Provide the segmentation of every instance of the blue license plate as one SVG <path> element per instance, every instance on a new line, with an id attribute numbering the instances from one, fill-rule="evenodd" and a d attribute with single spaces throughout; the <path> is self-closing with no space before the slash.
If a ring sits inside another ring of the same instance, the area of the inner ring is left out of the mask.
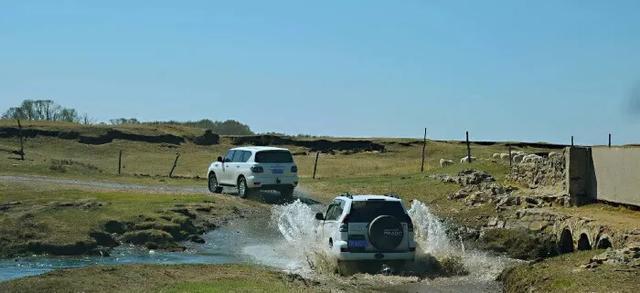
<path id="1" fill-rule="evenodd" d="M 272 169 L 272 173 L 275 174 L 283 174 L 283 169 Z"/>
<path id="2" fill-rule="evenodd" d="M 367 245 L 367 241 L 365 240 L 348 240 L 348 246 L 351 248 L 365 248 Z"/>

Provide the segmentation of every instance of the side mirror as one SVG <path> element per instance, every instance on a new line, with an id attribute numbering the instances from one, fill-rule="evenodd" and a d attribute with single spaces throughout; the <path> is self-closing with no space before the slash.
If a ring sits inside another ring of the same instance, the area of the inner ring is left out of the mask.
<path id="1" fill-rule="evenodd" d="M 324 220 L 324 215 L 321 213 L 316 213 L 315 215 L 315 219 L 318 220 Z"/>
<path id="2" fill-rule="evenodd" d="M 221 156 L 218 156 L 217 159 L 218 162 L 222 162 L 223 160 Z"/>

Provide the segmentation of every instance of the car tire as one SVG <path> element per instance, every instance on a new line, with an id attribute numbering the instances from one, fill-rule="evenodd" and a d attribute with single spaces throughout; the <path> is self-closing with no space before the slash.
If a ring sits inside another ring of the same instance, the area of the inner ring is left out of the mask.
<path id="1" fill-rule="evenodd" d="M 254 193 L 254 191 L 247 186 L 246 179 L 242 176 L 238 178 L 237 186 L 238 196 L 242 198 L 245 198 Z"/>
<path id="2" fill-rule="evenodd" d="M 293 196 L 294 191 L 294 187 L 292 186 L 290 187 L 285 187 L 280 189 L 279 191 L 282 197 L 287 198 L 292 198 Z"/>
<path id="3" fill-rule="evenodd" d="M 210 192 L 215 193 L 220 193 L 223 191 L 223 187 L 219 185 L 215 173 L 214 174 L 213 172 L 209 174 L 208 179 L 208 188 Z"/>

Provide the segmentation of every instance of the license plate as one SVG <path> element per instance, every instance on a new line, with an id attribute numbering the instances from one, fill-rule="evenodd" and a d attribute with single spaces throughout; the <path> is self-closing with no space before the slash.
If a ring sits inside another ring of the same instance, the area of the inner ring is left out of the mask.
<path id="1" fill-rule="evenodd" d="M 275 174 L 283 174 L 283 169 L 272 169 L 272 173 Z"/>
<path id="2" fill-rule="evenodd" d="M 367 245 L 367 241 L 365 240 L 348 240 L 348 246 L 352 248 L 365 248 Z"/>

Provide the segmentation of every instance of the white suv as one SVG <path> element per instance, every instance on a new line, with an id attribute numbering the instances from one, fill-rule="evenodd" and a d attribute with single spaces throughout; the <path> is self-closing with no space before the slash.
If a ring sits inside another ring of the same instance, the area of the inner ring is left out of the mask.
<path id="1" fill-rule="evenodd" d="M 382 261 L 409 261 L 414 259 L 416 244 L 414 240 L 413 224 L 400 199 L 394 196 L 378 195 L 352 195 L 346 194 L 336 197 L 328 207 L 325 216 L 321 213 L 316 214 L 316 219 L 322 221 L 319 231 L 321 241 L 326 241 L 330 249 L 330 253 L 337 258 L 338 262 L 373 260 Z"/>
<path id="2" fill-rule="evenodd" d="M 221 193 L 224 186 L 232 187 L 236 187 L 239 196 L 244 197 L 258 190 L 277 190 L 285 197 L 291 197 L 295 188 L 298 184 L 297 167 L 289 150 L 283 148 L 267 147 L 237 147 L 229 150 L 224 157 L 218 157 L 216 161 L 211 164 L 208 169 L 208 186 L 210 191 L 216 193 Z"/>

